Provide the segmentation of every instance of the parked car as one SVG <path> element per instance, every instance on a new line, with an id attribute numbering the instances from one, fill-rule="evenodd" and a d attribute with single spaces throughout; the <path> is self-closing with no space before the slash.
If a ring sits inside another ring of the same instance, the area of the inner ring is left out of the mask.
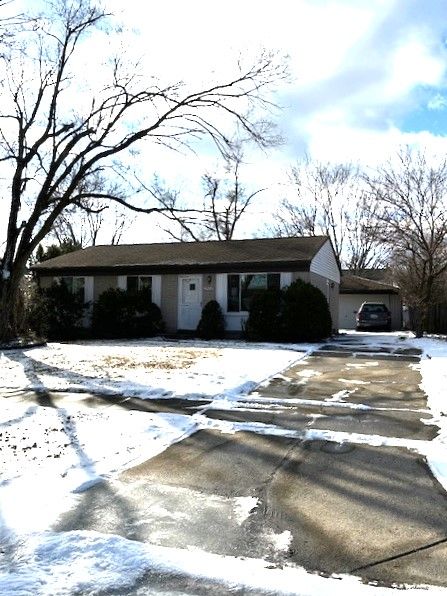
<path id="1" fill-rule="evenodd" d="M 356 318 L 356 330 L 367 329 L 383 329 L 388 331 L 391 330 L 391 314 L 386 304 L 373 302 L 364 302 L 357 313 Z"/>

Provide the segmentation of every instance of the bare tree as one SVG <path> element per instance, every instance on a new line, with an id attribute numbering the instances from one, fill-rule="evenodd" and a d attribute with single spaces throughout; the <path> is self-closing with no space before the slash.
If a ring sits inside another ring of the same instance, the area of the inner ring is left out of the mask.
<path id="1" fill-rule="evenodd" d="M 111 59 L 111 75 L 109 83 L 94 92 L 80 92 L 72 66 L 84 36 L 106 20 L 107 15 L 88 0 L 56 0 L 52 5 L 54 12 L 51 19 L 44 19 L 36 30 L 27 34 L 26 43 L 16 55 L 2 61 L 5 85 L 2 100 L 9 100 L 9 109 L 5 107 L 0 120 L 0 159 L 9 169 L 10 204 L 4 253 L 1 260 L 0 339 L 6 339 L 18 333 L 14 306 L 17 302 L 20 284 L 30 255 L 49 233 L 58 217 L 71 206 L 81 206 L 87 199 L 99 204 L 112 202 L 146 214 L 160 210 L 160 206 L 148 207 L 134 202 L 110 185 L 98 192 L 90 189 L 89 180 L 99 174 L 106 176 L 108 170 L 111 180 L 115 162 L 144 139 L 171 148 L 185 147 L 190 141 L 208 135 L 224 153 L 229 150 L 229 141 L 224 131 L 230 120 L 237 121 L 246 134 L 263 146 L 269 133 L 262 121 L 259 125 L 252 118 L 253 110 L 270 106 L 263 93 L 273 82 L 285 77 L 285 65 L 269 53 L 262 53 L 254 64 L 245 65 L 240 62 L 233 78 L 210 81 L 200 89 L 193 90 L 181 81 L 162 87 L 155 78 L 139 76 L 136 70 L 124 70 L 121 57 Z M 74 109 L 72 97 L 76 93 L 78 107 Z M 29 40 L 34 35 L 34 46 Z"/>
<path id="2" fill-rule="evenodd" d="M 15 0 L 0 0 L 0 9 L 1 13 L 0 20 L 0 45 L 3 44 L 9 46 L 14 36 L 16 28 L 32 22 L 32 19 L 26 18 L 23 14 L 15 12 L 8 14 L 6 13 L 6 9 L 10 7 L 14 9 L 15 5 Z"/>
<path id="3" fill-rule="evenodd" d="M 389 162 L 368 178 L 370 191 L 379 208 L 376 212 L 376 217 L 380 230 L 381 241 L 388 246 L 392 256 L 393 270 L 393 278 L 401 288 L 407 305 L 413 308 L 418 315 L 415 325 L 415 331 L 419 336 L 427 329 L 430 306 L 438 302 L 443 293 L 447 263 L 447 162 L 445 158 L 429 161 L 423 152 L 416 152 L 407 148 L 400 151 L 396 160 Z"/>
<path id="4" fill-rule="evenodd" d="M 90 205 L 90 201 L 85 201 L 84 207 L 80 208 L 73 206 L 67 209 L 57 218 L 49 235 L 50 239 L 54 238 L 60 246 L 68 241 L 79 247 L 95 246 L 100 241 L 105 244 L 115 245 L 120 243 L 123 234 L 135 222 L 135 216 L 130 215 L 128 210 L 121 206 L 102 203 Z"/>
<path id="5" fill-rule="evenodd" d="M 365 267 L 377 266 L 383 262 L 383 251 L 379 250 L 379 245 L 375 229 L 375 221 L 372 216 L 374 209 L 370 198 L 366 196 L 359 169 L 350 164 L 335 164 L 316 162 L 307 157 L 292 169 L 290 176 L 296 195 L 293 200 L 287 199 L 282 200 L 279 210 L 274 214 L 274 224 L 270 229 L 276 236 L 315 235 L 327 235 L 331 239 L 337 258 L 349 268 L 358 270 Z"/>
<path id="6" fill-rule="evenodd" d="M 346 205 L 346 237 L 347 245 L 342 260 L 349 270 L 356 273 L 360 273 L 366 269 L 384 267 L 388 265 L 390 253 L 388 246 L 381 241 L 380 228 L 377 217 L 378 213 L 378 204 L 374 197 L 366 192 L 362 192 L 356 196 L 351 197 L 352 205 Z"/>
<path id="7" fill-rule="evenodd" d="M 111 245 L 119 244 L 123 233 L 134 221 L 136 216 L 124 206 L 113 201 L 102 201 L 87 197 L 78 203 L 70 205 L 63 211 L 55 221 L 49 235 L 50 240 L 55 239 L 60 246 L 69 243 L 74 246 L 83 247 L 96 245 L 100 236 L 104 238 L 103 242 Z M 105 191 L 112 191 L 115 196 L 123 195 L 117 182 L 112 189 L 110 181 L 106 180 L 104 176 L 97 174 L 82 182 L 82 188 L 78 188 L 76 192 L 82 192 L 85 196 L 89 193 L 98 194 Z"/>
<path id="8" fill-rule="evenodd" d="M 201 207 L 197 209 L 188 209 L 182 201 L 179 191 L 166 189 L 156 179 L 151 191 L 162 208 L 163 215 L 171 222 L 177 226 L 178 232 L 171 226 L 164 230 L 173 238 L 180 241 L 232 240 L 236 227 L 247 210 L 255 197 L 265 189 L 258 189 L 252 192 L 247 191 L 241 180 L 241 169 L 243 165 L 243 153 L 239 144 L 236 151 L 232 155 L 225 158 L 225 177 L 218 177 L 209 173 L 205 173 L 202 178 L 204 193 Z"/>

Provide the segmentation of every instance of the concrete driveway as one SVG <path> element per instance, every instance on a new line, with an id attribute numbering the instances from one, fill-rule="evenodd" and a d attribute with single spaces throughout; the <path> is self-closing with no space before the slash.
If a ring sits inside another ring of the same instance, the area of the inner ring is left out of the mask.
<path id="1" fill-rule="evenodd" d="M 235 409 L 209 409 L 201 404 L 202 413 L 211 419 L 253 423 L 253 430 L 268 425 L 290 430 L 290 437 L 258 432 L 225 433 L 213 429 L 198 432 L 149 461 L 87 491 L 80 498 L 79 507 L 61 520 L 55 530 L 87 529 L 118 534 L 131 539 L 182 548 L 197 548 L 223 555 L 266 558 L 274 565 L 294 563 L 322 574 L 349 573 L 390 585 L 396 582 L 447 586 L 447 495 L 433 477 L 423 457 L 407 446 L 413 441 L 430 441 L 438 429 L 431 424 L 424 393 L 419 388 L 421 377 L 415 366 L 418 356 L 413 352 L 382 349 L 379 356 L 361 343 L 361 336 L 355 343 L 339 341 L 310 356 L 268 381 Z M 178 589 L 191 594 L 228 592 L 215 586 L 199 585 L 186 578 L 148 575 L 129 594 L 146 594 L 148 586 Z M 193 403 L 126 401 L 125 407 L 194 413 Z M 359 440 L 326 441 L 318 430 L 358 434 Z M 364 443 L 360 438 L 373 435 L 377 440 Z M 299 434 L 307 430 L 306 438 Z"/>

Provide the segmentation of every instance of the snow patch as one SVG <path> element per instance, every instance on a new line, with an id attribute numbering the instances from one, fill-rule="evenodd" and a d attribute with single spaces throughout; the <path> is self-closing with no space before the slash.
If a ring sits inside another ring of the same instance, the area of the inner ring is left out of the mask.
<path id="1" fill-rule="evenodd" d="M 361 368 L 375 367 L 379 365 L 379 361 L 368 361 L 370 362 L 358 363 L 347 363 L 346 366 L 348 368 L 363 369 Z"/>
<path id="2" fill-rule="evenodd" d="M 330 402 L 342 402 L 349 397 L 349 395 L 356 392 L 356 389 L 350 390 L 345 390 L 347 389 L 334 393 L 331 397 L 326 399 L 325 401 Z"/>
<path id="3" fill-rule="evenodd" d="M 296 373 L 297 376 L 303 378 L 308 379 L 316 376 L 320 376 L 322 373 L 318 371 L 311 369 L 306 369 Z"/>
<path id="4" fill-rule="evenodd" d="M 262 594 L 278 593 L 296 595 L 298 586 L 300 596 L 331 593 L 335 596 L 344 596 L 348 594 L 379 596 L 395 594 L 395 588 L 364 584 L 360 578 L 345 575 L 321 576 L 291 564 L 286 564 L 276 567 L 270 562 L 260 559 L 223 556 L 194 549 L 188 550 L 164 547 L 127 540 L 118 536 L 79 531 L 55 534 L 51 533 L 33 535 L 21 548 L 10 572 L 0 573 L 0 592 L 5 594 L 51 596 L 55 594 L 93 594 L 103 591 L 129 588 L 146 573 L 171 574 L 210 581 L 225 587 L 230 591 L 236 587 Z M 445 588 L 430 587 L 430 594 L 446 594 Z M 411 594 L 427 594 L 425 587 L 411 588 Z M 283 545 L 288 538 L 287 531 L 280 541 Z"/>
<path id="5" fill-rule="evenodd" d="M 256 497 L 249 496 L 245 497 L 237 497 L 233 499 L 234 509 L 236 519 L 239 524 L 242 524 L 259 505 L 259 499 Z"/>
<path id="6" fill-rule="evenodd" d="M 276 551 L 285 552 L 290 548 L 293 538 L 292 533 L 288 530 L 286 530 L 281 533 L 276 533 L 271 530 L 263 536 L 267 542 L 269 542 Z"/>
<path id="7" fill-rule="evenodd" d="M 316 347 L 305 344 L 280 345 L 270 344 L 250 344 L 234 341 L 208 343 L 197 341 L 172 342 L 159 340 L 120 341 L 95 341 L 66 344 L 51 343 L 44 347 L 31 350 L 13 350 L 2 356 L 1 363 L 0 388 L 4 390 L 60 391 L 89 392 L 102 395 L 115 395 L 148 399 L 200 397 L 224 393 L 245 393 L 250 391 L 259 383 L 279 370 L 283 370 Z"/>
<path id="8" fill-rule="evenodd" d="M 0 456 L 1 481 L 0 486 L 1 523 L 17 534 L 44 530 L 57 521 L 63 513 L 76 506 L 76 495 L 116 473 L 153 457 L 197 430 L 197 424 L 191 416 L 165 413 L 156 414 L 128 411 L 122 408 L 110 408 L 99 410 L 72 407 L 58 408 L 34 407 L 25 409 L 27 405 L 21 404 L 22 415 L 15 409 L 15 417 L 11 418 L 11 409 L 4 414 L 0 409 L 0 430 L 2 441 Z"/>

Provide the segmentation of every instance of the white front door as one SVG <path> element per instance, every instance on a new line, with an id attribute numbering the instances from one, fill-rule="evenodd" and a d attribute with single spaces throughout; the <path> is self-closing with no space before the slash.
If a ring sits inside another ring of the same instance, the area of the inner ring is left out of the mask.
<path id="1" fill-rule="evenodd" d="M 183 276 L 179 278 L 179 302 L 178 329 L 192 330 L 196 329 L 201 316 L 202 304 L 201 296 L 202 292 L 201 283 L 201 278 L 196 276 L 192 277 Z"/>

